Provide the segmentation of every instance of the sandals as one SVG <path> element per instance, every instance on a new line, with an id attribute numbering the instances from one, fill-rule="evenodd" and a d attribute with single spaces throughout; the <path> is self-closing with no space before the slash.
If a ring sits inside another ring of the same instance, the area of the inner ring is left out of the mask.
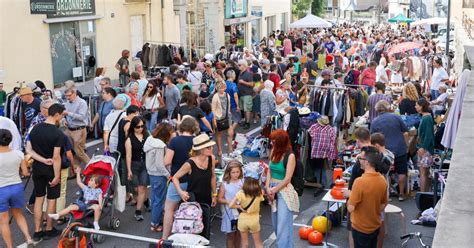
<path id="1" fill-rule="evenodd" d="M 159 225 L 157 226 L 152 226 L 150 227 L 150 231 L 155 232 L 162 232 L 163 230 L 163 226 Z"/>

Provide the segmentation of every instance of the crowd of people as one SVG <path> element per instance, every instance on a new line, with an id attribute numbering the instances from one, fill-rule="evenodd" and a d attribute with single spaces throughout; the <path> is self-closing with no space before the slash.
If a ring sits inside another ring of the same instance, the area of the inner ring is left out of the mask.
<path id="1" fill-rule="evenodd" d="M 213 56 L 174 59 L 188 63 L 171 65 L 166 72 L 151 78 L 147 77 L 146 68 L 139 64 L 133 72 L 129 65 L 130 52 L 125 49 L 115 67 L 119 74 L 119 83 L 115 85 L 102 68 L 97 68 L 94 90 L 101 98 L 96 116 L 90 116 L 89 105 L 72 82 L 67 82 L 62 99 L 57 99 L 38 81 L 16 90 L 13 95 L 21 99 L 21 110 L 24 117 L 21 128 L 6 108 L 15 108 L 4 103 L 9 100 L 0 85 L 0 104 L 7 117 L 0 117 L 0 155 L 4 172 L 0 177 L 2 234 L 7 247 L 13 247 L 8 225 L 8 209 L 13 214 L 28 243 L 54 237 L 61 233 L 54 225 L 64 223 L 70 210 L 91 209 L 95 211 L 94 228 L 100 229 L 98 221 L 102 206 L 102 192 L 98 189 L 99 179 L 90 180 L 87 185 L 80 182 L 80 170 L 90 161 L 85 144 L 89 130 L 98 130 L 102 137 L 104 151 L 115 156 L 121 155 L 118 171 L 121 185 L 126 186 L 128 203 L 135 207 L 134 219 L 144 221 L 143 210 L 151 209 L 150 228 L 151 232 L 162 232 L 162 238 L 167 239 L 172 234 L 173 216 L 181 201 L 195 201 L 215 207 L 217 203 L 223 205 L 222 232 L 227 234 L 227 247 L 248 247 L 248 235 L 252 235 L 256 247 L 262 247 L 259 222 L 260 202 L 266 200 L 272 207 L 272 218 L 277 247 L 293 247 L 293 213 L 299 212 L 299 199 L 291 183 L 299 155 L 294 152 L 296 144 L 287 132 L 292 110 L 307 108 L 322 115 L 320 124 L 338 134 L 359 120 L 365 120 L 359 128 L 352 130 L 361 152 L 354 167 L 347 192 L 351 246 L 360 247 L 383 247 L 383 210 L 388 200 L 386 174 L 392 171 L 398 175 L 399 201 L 407 197 L 406 183 L 409 160 L 420 170 L 422 191 L 430 191 L 429 169 L 433 162 L 435 143 L 435 117 L 445 114 L 451 80 L 443 67 L 446 63 L 441 50 L 419 29 L 353 26 L 344 24 L 330 29 L 295 30 L 288 33 L 277 31 L 261 41 L 258 52 L 247 49 L 240 51 L 231 47 L 223 47 Z M 215 170 L 223 154 L 233 152 L 237 127 L 248 130 L 253 122 L 261 127 L 274 126 L 269 138 L 272 148 L 269 158 L 269 168 L 266 182 L 259 184 L 259 175 L 244 174 L 240 162 L 232 161 L 226 166 L 223 181 L 217 191 Z M 34 234 L 30 236 L 21 208 L 25 207 L 24 191 L 18 171 L 19 166 L 24 177 L 29 176 L 22 151 L 31 158 L 34 190 L 26 208 L 34 207 Z M 77 182 L 87 197 L 84 202 L 66 207 L 66 186 L 69 175 L 77 174 Z M 420 47 L 392 54 L 390 49 L 406 41 L 418 42 Z M 339 109 L 335 94 L 341 90 L 347 95 L 347 105 Z M 409 131 L 415 127 L 414 151 L 410 149 L 404 137 Z M 351 141 L 350 137 L 341 144 L 323 140 L 318 145 L 339 147 Z M 281 128 L 275 128 L 274 115 L 282 118 L 285 122 Z M 338 122 L 337 112 L 350 117 Z M 423 66 L 424 75 L 412 75 Z M 331 157 L 327 168 L 333 164 Z"/>

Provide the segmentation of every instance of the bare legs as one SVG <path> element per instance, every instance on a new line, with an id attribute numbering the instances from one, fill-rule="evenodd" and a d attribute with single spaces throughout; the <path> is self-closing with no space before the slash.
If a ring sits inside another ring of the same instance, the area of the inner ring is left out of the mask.
<path id="1" fill-rule="evenodd" d="M 175 211 L 178 206 L 178 202 L 174 202 L 169 200 L 166 200 L 165 203 L 164 215 L 163 224 L 163 234 L 162 239 L 166 240 L 170 236 L 173 222 L 173 218 Z"/>
<path id="2" fill-rule="evenodd" d="M 261 240 L 260 236 L 260 232 L 256 232 L 251 234 L 254 241 L 254 244 L 256 248 L 263 248 L 263 243 Z M 249 246 L 249 237 L 248 232 L 240 232 L 242 243 L 242 248 L 248 248 Z"/>
<path id="3" fill-rule="evenodd" d="M 228 149 L 228 153 L 232 153 L 233 151 L 233 139 L 235 131 L 234 130 L 235 127 L 233 126 L 231 127 L 227 130 L 227 137 Z"/>
<path id="4" fill-rule="evenodd" d="M 240 232 L 239 231 L 235 231 L 235 232 L 227 234 L 227 248 L 240 248 L 241 240 Z"/>
<path id="5" fill-rule="evenodd" d="M 137 189 L 137 201 L 136 210 L 141 210 L 143 207 L 146 196 L 146 192 L 147 190 L 146 186 L 138 186 Z"/>
<path id="6" fill-rule="evenodd" d="M 36 197 L 34 208 L 34 216 L 35 228 L 35 232 L 39 232 L 42 231 L 41 225 L 42 221 L 42 208 L 45 197 L 41 197 Z M 48 202 L 47 211 L 48 214 L 54 214 L 56 211 L 56 199 L 52 199 L 52 200 L 48 199 L 47 202 Z M 48 217 L 47 219 L 47 223 L 46 228 L 47 231 L 52 230 L 53 226 L 52 223 L 52 219 Z"/>
<path id="7" fill-rule="evenodd" d="M 0 227 L 2 236 L 7 248 L 12 248 L 13 244 L 11 236 L 11 231 L 9 225 L 9 215 L 7 210 L 6 212 L 4 212 L 0 213 Z M 22 209 L 14 208 L 11 209 L 12 214 L 16 221 L 18 226 L 23 234 L 27 243 L 31 243 L 32 241 L 30 234 L 29 236 L 28 226 L 25 218 L 23 214 Z"/>
<path id="8" fill-rule="evenodd" d="M 405 197 L 405 189 L 407 181 L 407 175 L 405 174 L 399 174 L 398 176 L 399 182 L 398 180 L 400 196 Z"/>
<path id="9" fill-rule="evenodd" d="M 428 192 L 430 188 L 431 181 L 429 178 L 429 168 L 421 167 L 420 165 L 420 186 L 421 192 Z"/>
<path id="10" fill-rule="evenodd" d="M 221 156 L 222 156 L 222 137 L 223 131 L 217 131 L 216 134 L 216 140 L 218 151 L 218 155 Z"/>

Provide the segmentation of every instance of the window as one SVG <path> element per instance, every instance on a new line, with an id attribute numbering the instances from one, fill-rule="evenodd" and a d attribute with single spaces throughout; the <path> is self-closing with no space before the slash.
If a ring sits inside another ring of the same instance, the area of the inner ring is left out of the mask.
<path id="1" fill-rule="evenodd" d="M 474 8 L 474 0 L 463 0 L 463 6 L 461 7 L 466 8 Z"/>

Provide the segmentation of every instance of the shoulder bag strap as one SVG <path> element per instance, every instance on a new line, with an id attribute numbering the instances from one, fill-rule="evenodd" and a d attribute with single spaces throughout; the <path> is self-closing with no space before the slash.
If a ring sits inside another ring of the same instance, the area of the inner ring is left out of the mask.
<path id="1" fill-rule="evenodd" d="M 191 75 L 197 80 L 199 80 L 193 73 L 193 71 L 191 71 L 190 74 Z"/>
<path id="2" fill-rule="evenodd" d="M 228 108 L 230 104 L 230 100 L 229 99 L 230 97 L 228 93 L 226 93 L 226 107 L 225 118 L 224 118 L 225 120 L 228 116 Z"/>
<path id="3" fill-rule="evenodd" d="M 114 129 L 118 123 L 122 116 L 123 112 L 121 112 L 118 116 L 113 125 L 111 129 L 108 134 L 107 146 L 108 145 L 109 145 L 111 134 Z"/>
<path id="4" fill-rule="evenodd" d="M 150 111 L 153 112 L 154 107 L 154 103 L 155 103 L 157 96 L 158 98 L 158 93 L 154 96 Z"/>
<path id="5" fill-rule="evenodd" d="M 252 205 L 256 198 L 255 196 L 254 196 L 249 204 L 244 208 L 242 209 L 246 211 L 247 211 L 251 205 Z"/>

